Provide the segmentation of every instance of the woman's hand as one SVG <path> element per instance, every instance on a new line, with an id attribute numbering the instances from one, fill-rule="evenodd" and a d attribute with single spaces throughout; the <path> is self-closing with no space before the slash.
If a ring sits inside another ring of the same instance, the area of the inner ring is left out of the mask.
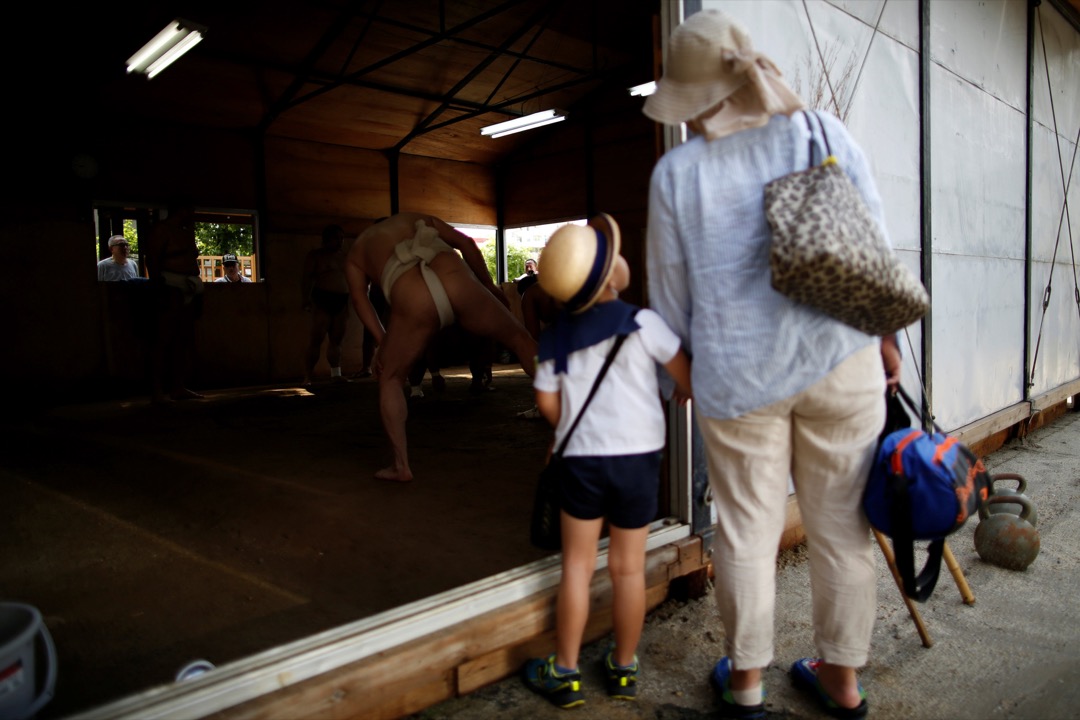
<path id="1" fill-rule="evenodd" d="M 881 343 L 881 355 L 886 378 L 887 387 L 890 391 L 894 391 L 900 385 L 902 359 L 898 344 L 897 335 L 892 335 L 883 337 Z"/>

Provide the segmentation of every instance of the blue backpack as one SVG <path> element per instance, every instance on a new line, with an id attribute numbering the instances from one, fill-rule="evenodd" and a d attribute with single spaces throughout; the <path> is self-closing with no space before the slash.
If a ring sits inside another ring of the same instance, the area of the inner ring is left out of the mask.
<path id="1" fill-rule="evenodd" d="M 934 434 L 910 426 L 911 421 L 896 395 L 887 398 L 887 422 L 880 439 L 863 500 L 863 506 L 872 527 L 893 540 L 895 559 L 907 596 L 922 603 L 929 598 L 937 582 L 946 537 L 962 527 L 988 497 L 991 480 L 981 460 L 956 438 L 946 434 L 934 423 Z M 914 545 L 915 541 L 930 541 L 926 563 L 916 577 L 914 566 Z M 917 406 L 900 387 L 897 394 L 917 413 Z"/>

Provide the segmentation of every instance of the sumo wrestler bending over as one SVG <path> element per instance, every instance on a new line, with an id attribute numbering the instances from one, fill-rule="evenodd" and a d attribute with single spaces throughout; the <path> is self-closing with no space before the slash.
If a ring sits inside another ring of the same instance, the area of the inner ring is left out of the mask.
<path id="1" fill-rule="evenodd" d="M 393 464 L 374 473 L 377 478 L 406 482 L 414 479 L 408 460 L 405 426 L 408 412 L 404 390 L 408 372 L 438 330 L 456 321 L 468 332 L 495 339 L 516 355 L 528 376 L 533 376 L 537 343 L 509 311 L 508 301 L 489 275 L 484 259 L 472 239 L 434 216 L 402 212 L 374 224 L 360 235 L 347 256 L 346 271 L 352 302 L 357 315 L 374 338 L 377 347 L 372 360 L 372 373 L 378 378 L 381 419 L 393 452 Z M 377 283 L 390 305 L 389 321 L 384 328 L 367 294 L 370 284 Z"/>

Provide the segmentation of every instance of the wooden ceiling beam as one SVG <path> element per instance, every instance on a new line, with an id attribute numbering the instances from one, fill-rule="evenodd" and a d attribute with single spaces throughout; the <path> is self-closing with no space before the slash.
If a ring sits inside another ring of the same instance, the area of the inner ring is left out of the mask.
<path id="1" fill-rule="evenodd" d="M 466 30 L 517 5 L 526 0 L 507 0 L 494 8 L 477 15 L 445 32 L 434 35 L 408 48 L 402 50 L 334 81 L 321 88 L 294 100 L 289 106 L 295 106 L 334 89 L 350 80 L 354 80 L 404 58 L 408 57 Z"/>
<path id="2" fill-rule="evenodd" d="M 586 69 L 559 61 L 555 59 L 531 55 L 526 52 L 503 49 L 502 54 L 507 56 L 574 73 L 586 73 Z M 390 18 L 376 16 L 370 12 L 359 12 L 354 16 L 367 18 L 379 23 L 405 30 L 419 34 L 433 36 L 441 34 L 426 28 Z M 496 46 L 485 42 L 456 36 L 443 38 L 448 42 L 487 51 L 497 50 Z"/>
<path id="3" fill-rule="evenodd" d="M 523 21 L 515 31 L 509 35 L 499 47 L 494 49 L 479 63 L 450 89 L 448 95 L 453 98 L 496 60 L 502 57 L 505 49 L 515 43 L 531 29 L 537 28 L 536 34 L 530 42 L 528 48 L 545 30 L 548 22 L 559 5 L 560 0 L 555 0 L 544 4 L 535 12 Z M 415 138 L 424 133 L 426 128 L 449 107 L 451 101 L 445 101 L 421 121 L 394 146 L 399 151 Z M 516 60 L 488 97 L 486 104 L 490 103 L 493 96 L 514 71 L 520 60 Z M 450 124 L 460 122 L 464 117 L 451 119 Z"/>

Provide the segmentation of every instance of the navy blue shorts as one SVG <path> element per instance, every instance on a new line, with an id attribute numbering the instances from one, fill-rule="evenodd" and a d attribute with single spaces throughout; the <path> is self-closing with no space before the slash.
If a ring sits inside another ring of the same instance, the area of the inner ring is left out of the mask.
<path id="1" fill-rule="evenodd" d="M 654 451 L 644 454 L 613 456 L 570 456 L 564 457 L 573 479 L 565 481 L 560 490 L 563 511 L 576 518 L 586 520 L 606 517 L 611 525 L 625 529 L 636 529 L 647 525 L 655 519 L 658 510 L 659 476 L 661 451 Z"/>

